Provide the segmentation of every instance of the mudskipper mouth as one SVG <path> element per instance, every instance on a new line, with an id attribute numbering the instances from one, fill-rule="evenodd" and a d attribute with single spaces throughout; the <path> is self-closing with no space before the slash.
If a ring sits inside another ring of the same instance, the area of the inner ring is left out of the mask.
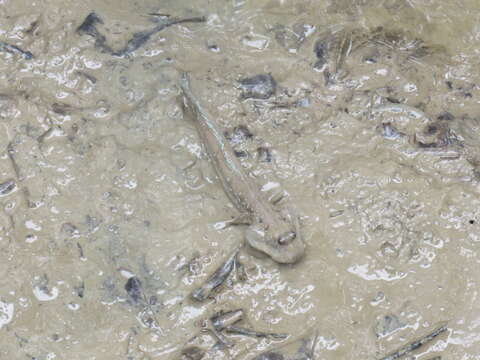
<path id="1" fill-rule="evenodd" d="M 281 235 L 277 240 L 279 245 L 287 245 L 291 243 L 296 237 L 296 232 L 294 231 L 290 231 Z"/>

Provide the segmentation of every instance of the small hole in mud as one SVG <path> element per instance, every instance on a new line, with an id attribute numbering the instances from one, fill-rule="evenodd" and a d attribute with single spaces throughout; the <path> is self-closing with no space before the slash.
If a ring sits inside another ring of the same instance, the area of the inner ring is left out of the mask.
<path id="1" fill-rule="evenodd" d="M 433 125 L 429 125 L 429 127 L 428 125 L 425 132 L 427 135 L 431 135 L 436 133 L 438 129 L 437 126 Z"/>
<path id="2" fill-rule="evenodd" d="M 471 224 L 474 224 L 475 222 L 475 220 L 469 220 L 470 225 Z"/>

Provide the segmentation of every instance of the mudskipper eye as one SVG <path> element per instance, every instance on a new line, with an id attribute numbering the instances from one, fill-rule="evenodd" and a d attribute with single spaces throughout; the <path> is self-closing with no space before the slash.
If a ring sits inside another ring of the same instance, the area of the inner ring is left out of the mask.
<path id="1" fill-rule="evenodd" d="M 296 232 L 292 231 L 289 231 L 289 232 L 282 234 L 278 239 L 278 243 L 281 245 L 286 245 L 288 244 L 296 238 Z"/>

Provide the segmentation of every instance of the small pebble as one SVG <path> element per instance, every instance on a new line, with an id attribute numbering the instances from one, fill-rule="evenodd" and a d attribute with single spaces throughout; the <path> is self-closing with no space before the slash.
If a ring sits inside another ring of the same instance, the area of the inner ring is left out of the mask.
<path id="1" fill-rule="evenodd" d="M 241 151 L 234 150 L 234 153 L 236 157 L 241 158 L 246 158 L 248 157 L 248 153 L 246 151 L 240 150 Z"/>
<path id="2" fill-rule="evenodd" d="M 242 94 L 242 98 L 245 99 L 251 98 L 258 99 L 268 99 L 275 93 L 276 89 L 276 82 L 273 77 L 269 74 L 260 74 L 252 77 L 245 78 L 239 81 L 241 86 Z"/>
<path id="3" fill-rule="evenodd" d="M 142 285 L 140 280 L 135 276 L 128 278 L 124 288 L 132 300 L 136 303 L 140 301 L 142 297 L 142 292 L 141 287 Z"/>
<path id="4" fill-rule="evenodd" d="M 405 327 L 404 323 L 400 321 L 396 315 L 391 314 L 383 317 L 379 320 L 377 322 L 375 329 L 376 336 L 380 338 L 384 337 L 392 333 L 398 329 Z"/>

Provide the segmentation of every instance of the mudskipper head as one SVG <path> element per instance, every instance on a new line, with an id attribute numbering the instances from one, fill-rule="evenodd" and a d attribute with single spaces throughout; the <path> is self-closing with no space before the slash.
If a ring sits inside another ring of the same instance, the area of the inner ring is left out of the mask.
<path id="1" fill-rule="evenodd" d="M 283 226 L 274 231 L 270 228 L 268 228 L 263 224 L 257 223 L 251 225 L 246 229 L 245 236 L 248 244 L 252 247 L 270 256 L 275 261 L 279 263 L 294 263 L 300 260 L 304 254 L 305 246 L 297 229 L 292 226 Z"/>

